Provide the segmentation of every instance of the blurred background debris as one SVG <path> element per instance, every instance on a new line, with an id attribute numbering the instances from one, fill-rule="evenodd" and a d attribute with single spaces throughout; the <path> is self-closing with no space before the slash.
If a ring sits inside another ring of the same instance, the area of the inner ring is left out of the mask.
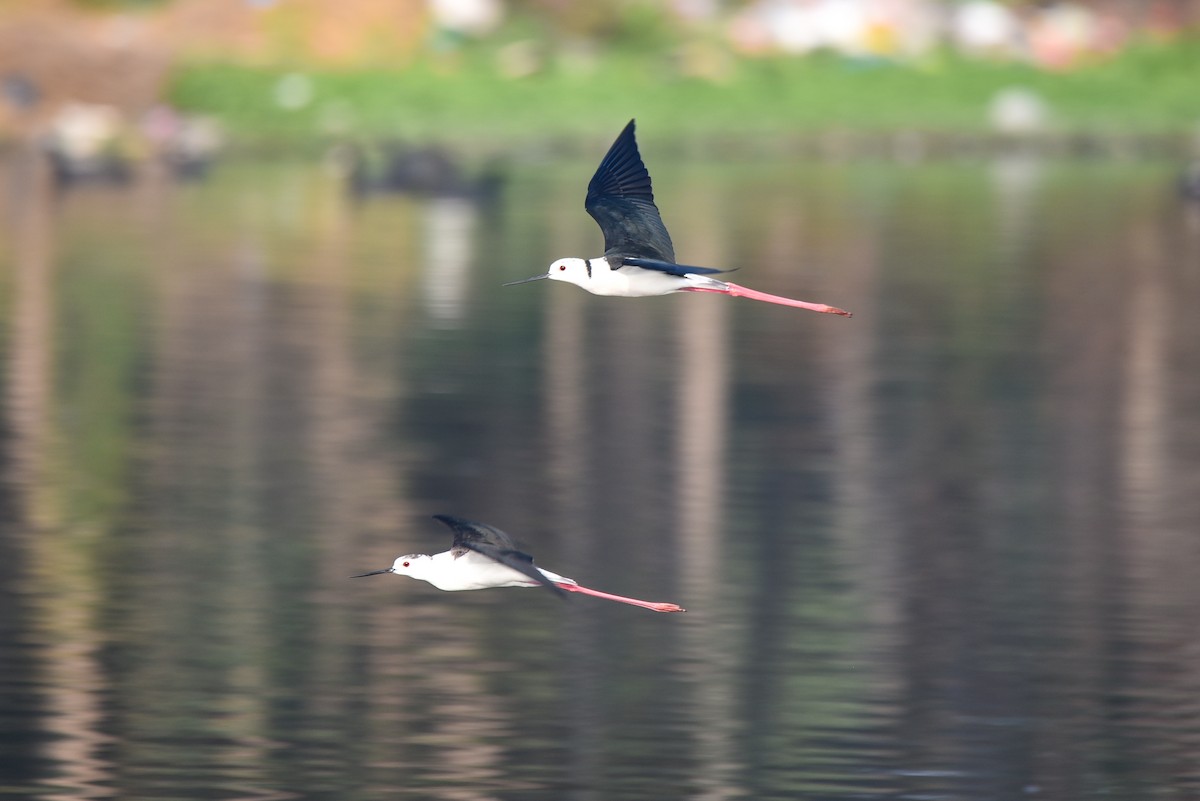
<path id="1" fill-rule="evenodd" d="M 363 195 L 382 192 L 429 197 L 454 197 L 486 203 L 497 199 L 504 182 L 504 170 L 499 158 L 486 159 L 476 170 L 463 166 L 462 159 L 447 149 L 436 145 L 410 146 L 400 142 L 385 142 L 360 145 L 351 143 L 337 147 L 332 154 L 334 163 L 345 175 L 352 193 Z"/>

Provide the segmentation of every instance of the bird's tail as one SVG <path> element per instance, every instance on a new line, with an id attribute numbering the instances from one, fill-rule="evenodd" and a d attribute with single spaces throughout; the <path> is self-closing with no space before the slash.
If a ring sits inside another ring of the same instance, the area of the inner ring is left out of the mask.
<path id="1" fill-rule="evenodd" d="M 729 294 L 730 283 L 709 276 L 689 273 L 683 277 L 688 281 L 688 286 L 684 287 L 682 291 L 710 292 L 716 293 Z"/>

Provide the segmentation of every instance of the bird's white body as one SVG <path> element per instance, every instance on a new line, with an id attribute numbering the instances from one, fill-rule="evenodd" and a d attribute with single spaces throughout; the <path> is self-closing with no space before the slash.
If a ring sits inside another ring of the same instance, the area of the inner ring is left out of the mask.
<path id="1" fill-rule="evenodd" d="M 605 257 L 587 259 L 571 257 L 557 260 L 551 264 L 547 274 L 548 278 L 577 285 L 593 294 L 604 296 L 635 297 L 657 296 L 691 289 L 721 287 L 724 283 L 703 276 L 691 274 L 680 276 L 660 271 L 625 265 L 614 271 Z"/>
<path id="2" fill-rule="evenodd" d="M 468 551 L 456 556 L 451 550 L 433 555 L 411 554 L 399 557 L 393 563 L 392 572 L 425 581 L 444 591 L 466 591 L 506 587 L 536 587 L 541 585 L 533 579 L 510 567 L 473 551 Z M 543 569 L 537 568 L 547 579 L 560 584 L 575 585 L 576 581 Z"/>

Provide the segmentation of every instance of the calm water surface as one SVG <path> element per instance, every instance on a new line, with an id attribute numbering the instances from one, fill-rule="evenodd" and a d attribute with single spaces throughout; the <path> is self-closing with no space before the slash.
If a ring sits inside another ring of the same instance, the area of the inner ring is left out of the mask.
<path id="1" fill-rule="evenodd" d="M 560 283 L 498 289 L 564 255 L 598 255 L 600 234 L 580 206 L 592 162 L 519 166 L 496 207 L 389 197 L 353 203 L 332 174 L 312 166 L 228 164 L 203 183 L 53 191 L 26 162 L 10 157 L 0 175 L 0 796 L 26 799 L 388 799 L 641 801 L 655 799 L 1196 799 L 1200 793 L 1200 218 L 1170 194 L 1170 165 L 1038 162 L 702 165 L 648 152 L 682 261 L 742 266 L 739 283 L 853 309 L 852 321 L 713 296 L 601 299 Z M 446 594 L 407 578 L 346 579 L 407 552 L 445 549 L 439 511 L 484 520 L 510 531 L 546 566 L 598 588 L 689 607 L 679 616 L 531 590 Z"/>

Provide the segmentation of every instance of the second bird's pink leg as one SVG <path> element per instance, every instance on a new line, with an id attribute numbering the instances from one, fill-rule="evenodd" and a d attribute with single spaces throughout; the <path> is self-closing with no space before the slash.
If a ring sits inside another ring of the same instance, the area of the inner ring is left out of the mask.
<path id="1" fill-rule="evenodd" d="M 686 611 L 683 607 L 670 603 L 649 602 L 608 593 L 584 587 L 577 584 L 571 584 L 555 582 L 558 587 L 569 592 L 576 592 L 604 599 L 632 605 L 660 612 L 682 612 Z"/>
<path id="2" fill-rule="evenodd" d="M 851 313 L 836 307 L 823 304 L 812 303 L 784 297 L 754 290 L 729 282 L 721 282 L 725 285 L 721 288 L 715 287 L 686 287 L 681 291 L 708 292 L 726 294 L 736 297 L 745 297 L 749 299 L 806 309 L 822 313 L 828 313 L 851 317 Z"/>

